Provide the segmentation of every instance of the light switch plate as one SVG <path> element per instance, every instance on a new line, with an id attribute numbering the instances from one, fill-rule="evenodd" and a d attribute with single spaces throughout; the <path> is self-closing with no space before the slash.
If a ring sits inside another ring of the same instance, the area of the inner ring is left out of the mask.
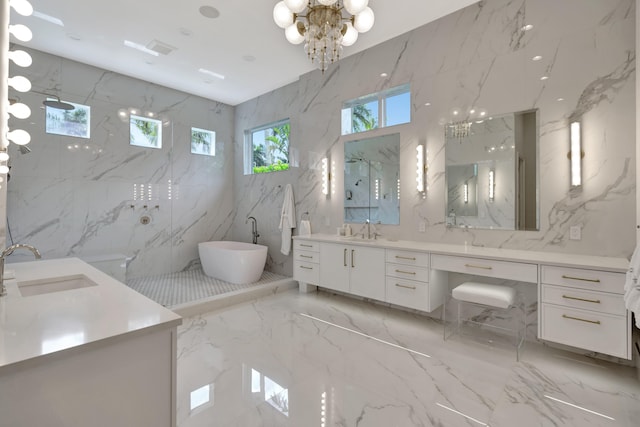
<path id="1" fill-rule="evenodd" d="M 570 228 L 569 239 L 572 240 L 581 240 L 581 226 L 571 226 Z"/>

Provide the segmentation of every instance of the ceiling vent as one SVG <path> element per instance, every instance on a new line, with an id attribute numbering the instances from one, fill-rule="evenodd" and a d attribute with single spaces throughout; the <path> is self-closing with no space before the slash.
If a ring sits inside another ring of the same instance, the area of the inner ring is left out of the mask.
<path id="1" fill-rule="evenodd" d="M 177 48 L 157 40 L 152 40 L 146 47 L 149 49 L 159 53 L 159 54 L 166 55 L 177 49 Z"/>

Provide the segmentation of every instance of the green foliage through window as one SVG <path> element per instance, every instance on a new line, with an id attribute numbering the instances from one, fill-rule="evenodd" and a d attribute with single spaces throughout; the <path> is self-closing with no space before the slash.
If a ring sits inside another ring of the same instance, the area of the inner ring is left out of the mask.
<path id="1" fill-rule="evenodd" d="M 289 121 L 283 121 L 272 125 L 255 129 L 250 132 L 251 162 L 251 174 L 263 173 L 288 170 L 289 166 L 289 147 L 290 125 Z"/>
<path id="2" fill-rule="evenodd" d="M 363 132 L 383 127 L 393 126 L 399 124 L 409 123 L 411 114 L 411 103 L 410 88 L 409 84 L 400 86 L 347 101 L 343 104 L 342 113 L 342 135 Z"/>

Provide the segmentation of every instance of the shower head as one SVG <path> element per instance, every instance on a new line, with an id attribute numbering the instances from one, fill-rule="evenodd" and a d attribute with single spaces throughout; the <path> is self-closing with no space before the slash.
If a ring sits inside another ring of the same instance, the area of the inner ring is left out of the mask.
<path id="1" fill-rule="evenodd" d="M 69 111 L 75 109 L 75 107 L 71 104 L 61 101 L 59 97 L 58 96 L 54 96 L 48 95 L 49 97 L 42 103 L 46 106 L 52 108 Z M 56 98 L 54 99 L 51 98 Z"/>
<path id="2" fill-rule="evenodd" d="M 358 179 L 356 183 L 355 182 L 355 186 L 359 186 L 360 183 L 362 183 L 362 179 Z"/>
<path id="3" fill-rule="evenodd" d="M 363 161 L 363 159 L 361 158 L 351 158 L 347 160 L 346 163 L 352 164 L 357 162 L 359 161 Z"/>
<path id="4" fill-rule="evenodd" d="M 30 148 L 25 145 L 21 145 L 17 147 L 22 155 L 27 154 L 31 152 L 32 150 Z"/>

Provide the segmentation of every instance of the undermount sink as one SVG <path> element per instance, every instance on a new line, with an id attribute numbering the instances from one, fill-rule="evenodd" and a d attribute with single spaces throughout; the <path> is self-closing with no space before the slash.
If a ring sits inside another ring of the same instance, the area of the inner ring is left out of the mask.
<path id="1" fill-rule="evenodd" d="M 47 279 L 43 279 L 31 281 L 18 282 L 18 288 L 22 296 L 26 297 L 64 291 L 77 289 L 94 286 L 98 284 L 83 275 L 74 275 Z"/>

